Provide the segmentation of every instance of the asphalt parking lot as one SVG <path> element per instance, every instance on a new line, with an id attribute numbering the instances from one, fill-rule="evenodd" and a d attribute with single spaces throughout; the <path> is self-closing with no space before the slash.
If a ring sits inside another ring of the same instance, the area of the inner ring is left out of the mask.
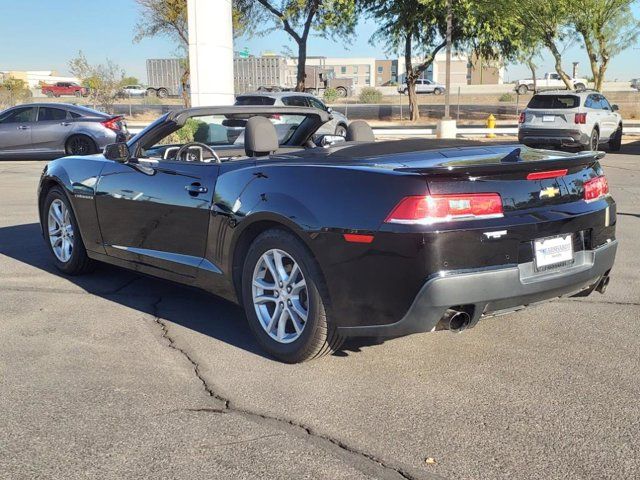
<path id="1" fill-rule="evenodd" d="M 0 478 L 184 478 L 471 479 L 640 478 L 640 143 L 624 145 L 622 154 L 609 154 L 603 163 L 618 205 L 618 258 L 607 294 L 580 299 L 562 299 L 511 315 L 489 319 L 461 334 L 442 332 L 412 336 L 379 344 L 351 343 L 336 355 L 301 365 L 283 365 L 263 356 L 251 336 L 239 307 L 204 293 L 104 266 L 84 277 L 64 277 L 55 271 L 38 230 L 35 191 L 44 162 L 0 162 Z"/>

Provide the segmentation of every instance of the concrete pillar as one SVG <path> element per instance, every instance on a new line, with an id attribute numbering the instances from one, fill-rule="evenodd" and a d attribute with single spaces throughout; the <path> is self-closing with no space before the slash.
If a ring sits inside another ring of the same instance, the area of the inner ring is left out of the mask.
<path id="1" fill-rule="evenodd" d="M 191 100 L 193 106 L 231 105 L 234 101 L 233 53 L 232 12 L 232 0 L 188 0 L 189 53 Z"/>

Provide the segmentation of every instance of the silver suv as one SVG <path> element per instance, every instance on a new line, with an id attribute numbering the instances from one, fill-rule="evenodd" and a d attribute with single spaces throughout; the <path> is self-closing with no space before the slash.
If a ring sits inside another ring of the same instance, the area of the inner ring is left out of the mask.
<path id="1" fill-rule="evenodd" d="M 333 110 L 312 94 L 299 92 L 261 92 L 263 91 L 239 95 L 236 99 L 235 105 L 267 105 L 284 106 L 307 107 L 317 108 L 328 112 L 331 116 L 331 120 L 320 127 L 316 133 L 321 134 L 337 135 L 345 137 L 346 135 L 349 122 L 346 116 L 339 112 Z M 282 122 L 286 123 L 287 119 L 279 116 Z M 277 124 L 278 120 L 272 122 Z"/>
<path id="2" fill-rule="evenodd" d="M 520 114 L 518 134 L 519 142 L 528 146 L 539 147 L 551 146 L 585 150 L 597 150 L 601 144 L 608 143 L 610 150 L 616 151 L 620 149 L 623 131 L 622 118 L 618 111 L 618 105 L 611 105 L 603 95 L 597 91 L 571 92 L 563 91 L 542 92 L 534 95 L 525 110 Z"/>

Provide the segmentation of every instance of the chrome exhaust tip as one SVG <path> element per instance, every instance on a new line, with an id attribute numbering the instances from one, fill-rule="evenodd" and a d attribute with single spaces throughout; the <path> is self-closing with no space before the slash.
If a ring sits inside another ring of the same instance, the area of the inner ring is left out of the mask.
<path id="1" fill-rule="evenodd" d="M 449 309 L 445 313 L 443 317 L 438 323 L 436 330 L 449 330 L 455 332 L 459 332 L 465 329 L 469 326 L 471 319 L 470 315 L 466 311 Z"/>

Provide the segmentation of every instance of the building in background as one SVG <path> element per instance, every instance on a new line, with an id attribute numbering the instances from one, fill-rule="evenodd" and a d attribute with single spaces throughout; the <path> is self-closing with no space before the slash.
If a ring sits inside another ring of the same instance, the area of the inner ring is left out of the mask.
<path id="1" fill-rule="evenodd" d="M 493 84 L 502 84 L 504 77 L 504 68 L 499 61 L 489 61 L 478 58 L 474 55 L 470 56 L 465 53 L 459 52 L 453 52 L 451 62 L 451 87 L 466 85 Z M 442 84 L 446 83 L 446 54 L 441 51 L 436 56 L 435 60 L 429 68 L 421 77 Z M 399 83 L 405 83 L 405 64 L 404 57 L 399 57 L 398 62 L 398 75 Z M 421 59 L 416 57 L 413 64 L 419 63 Z"/>
<path id="2" fill-rule="evenodd" d="M 375 60 L 375 86 L 383 86 L 398 85 L 398 60 L 385 59 L 383 60 Z"/>
<path id="3" fill-rule="evenodd" d="M 38 89 L 41 84 L 50 84 L 58 82 L 72 82 L 79 83 L 78 78 L 67 76 L 60 76 L 57 72 L 52 70 L 32 71 L 18 71 L 13 70 L 9 71 L 0 71 L 0 80 L 11 78 L 22 80 L 27 84 L 30 89 Z"/>

